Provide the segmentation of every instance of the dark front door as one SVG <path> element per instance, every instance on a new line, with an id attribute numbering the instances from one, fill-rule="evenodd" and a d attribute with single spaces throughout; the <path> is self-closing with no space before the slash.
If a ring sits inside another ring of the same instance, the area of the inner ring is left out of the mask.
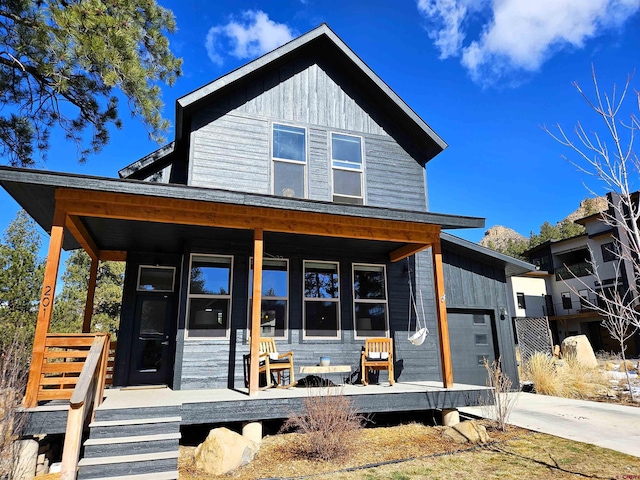
<path id="1" fill-rule="evenodd" d="M 139 273 L 138 287 L 136 293 L 129 379 L 129 385 L 138 385 L 161 384 L 170 385 L 172 377 L 173 365 L 173 357 L 175 349 L 176 302 L 174 289 L 175 269 L 164 267 L 151 267 L 141 266 Z"/>

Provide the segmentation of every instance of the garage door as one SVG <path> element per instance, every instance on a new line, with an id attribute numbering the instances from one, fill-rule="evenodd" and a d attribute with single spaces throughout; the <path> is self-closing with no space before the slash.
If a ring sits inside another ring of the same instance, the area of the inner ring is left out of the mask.
<path id="1" fill-rule="evenodd" d="M 491 313 L 482 311 L 468 311 L 452 310 L 447 312 L 449 328 L 453 371 L 454 383 L 459 383 L 475 385 L 486 385 L 486 371 L 483 365 L 483 358 L 487 359 L 490 363 L 495 360 L 493 321 Z"/>

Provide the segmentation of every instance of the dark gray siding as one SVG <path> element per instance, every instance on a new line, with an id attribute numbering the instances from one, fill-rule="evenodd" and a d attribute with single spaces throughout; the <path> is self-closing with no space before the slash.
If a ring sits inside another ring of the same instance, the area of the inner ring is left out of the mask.
<path id="1" fill-rule="evenodd" d="M 332 363 L 351 365 L 354 373 L 359 369 L 360 353 L 364 341 L 353 336 L 352 263 L 386 263 L 389 301 L 390 327 L 396 353 L 396 376 L 399 381 L 422 380 L 438 380 L 439 369 L 432 283 L 430 253 L 419 260 L 419 276 L 427 280 L 420 281 L 431 334 L 422 346 L 412 346 L 407 339 L 407 320 L 409 301 L 406 262 L 388 263 L 388 257 L 375 242 L 336 241 L 306 237 L 280 236 L 265 237 L 265 249 L 268 254 L 288 258 L 290 271 L 289 312 L 289 338 L 276 341 L 281 351 L 293 351 L 297 377 L 300 365 L 317 365 L 320 356 L 330 355 Z M 248 303 L 248 260 L 252 253 L 252 244 L 248 239 L 244 242 L 216 242 L 216 246 L 201 244 L 191 244 L 191 251 L 201 253 L 234 254 L 234 261 L 231 339 L 227 340 L 184 339 L 184 324 L 179 329 L 174 388 L 191 389 L 237 387 L 244 386 L 243 355 L 248 353 L 247 333 Z M 341 338 L 337 340 L 306 340 L 302 338 L 302 278 L 303 260 L 324 260 L 340 262 L 340 290 Z"/>
<path id="2" fill-rule="evenodd" d="M 481 262 L 473 258 L 443 249 L 443 262 L 447 308 L 458 313 L 471 313 L 476 312 L 489 314 L 493 318 L 494 328 L 494 347 L 496 347 L 496 356 L 500 356 L 503 370 L 508 374 L 516 387 L 518 379 L 517 374 L 511 317 L 507 310 L 504 320 L 500 319 L 500 306 L 508 310 L 508 294 L 504 267 L 496 266 Z M 455 367 L 456 361 L 464 361 L 462 357 L 452 348 L 452 361 Z M 473 335 L 469 330 L 466 334 Z M 463 334 L 461 331 L 454 334 Z"/>
<path id="3" fill-rule="evenodd" d="M 427 202 L 424 170 L 409 153 L 411 145 L 401 146 L 389 132 L 394 130 L 393 121 L 380 113 L 371 100 L 362 97 L 355 85 L 335 72 L 327 71 L 311 58 L 266 75 L 258 82 L 239 88 L 221 101 L 195 113 L 192 125 L 189 181 L 190 185 L 259 193 L 270 193 L 272 185 L 270 151 L 271 122 L 282 122 L 307 128 L 307 152 L 308 158 L 307 185 L 308 199 L 331 201 L 331 173 L 329 147 L 330 132 L 335 131 L 362 136 L 365 150 L 365 201 L 370 205 L 425 211 Z"/>

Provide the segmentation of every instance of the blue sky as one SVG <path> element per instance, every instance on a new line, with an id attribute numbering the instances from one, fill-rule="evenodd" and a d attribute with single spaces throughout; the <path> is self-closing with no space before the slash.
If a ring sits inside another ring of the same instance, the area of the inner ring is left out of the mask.
<path id="1" fill-rule="evenodd" d="M 184 58 L 184 74 L 171 89 L 164 87 L 165 116 L 173 121 L 176 99 L 324 22 L 325 22 L 450 145 L 427 166 L 430 208 L 435 212 L 486 217 L 486 226 L 504 225 L 526 235 L 547 220 L 554 222 L 569 214 L 587 194 L 583 181 L 602 194 L 599 186 L 560 156 L 569 152 L 542 130 L 541 125 L 560 124 L 570 131 L 579 119 L 589 127 L 595 118 L 570 83 L 576 80 L 589 91 L 593 63 L 601 86 L 608 90 L 616 82 L 620 87 L 638 65 L 640 38 L 640 0 L 427 0 L 398 2 L 371 0 L 366 3 L 330 0 L 312 0 L 259 2 L 233 1 L 159 1 L 175 13 L 179 31 L 170 37 L 173 52 Z M 83 165 L 77 163 L 74 147 L 55 137 L 44 169 L 116 177 L 117 170 L 158 147 L 147 139 L 146 130 L 123 110 L 124 129 L 112 131 L 110 145 Z M 0 194 L 0 227 L 3 231 L 19 207 L 3 190 Z M 451 232 L 473 241 L 480 241 L 484 229 Z"/>

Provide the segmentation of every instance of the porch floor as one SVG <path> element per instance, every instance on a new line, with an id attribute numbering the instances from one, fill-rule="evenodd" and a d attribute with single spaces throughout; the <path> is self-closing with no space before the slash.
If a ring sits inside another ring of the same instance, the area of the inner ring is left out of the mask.
<path id="1" fill-rule="evenodd" d="M 301 410 L 305 398 L 312 395 L 341 394 L 353 398 L 355 406 L 361 414 L 446 409 L 480 405 L 488 388 L 474 385 L 454 384 L 453 388 L 445 389 L 440 381 L 415 381 L 411 382 L 398 382 L 392 386 L 387 383 L 364 385 L 341 385 L 336 387 L 288 388 L 273 388 L 259 391 L 255 396 L 249 396 L 246 388 L 230 389 L 175 390 L 165 387 L 139 387 L 113 388 L 105 390 L 105 400 L 99 408 L 101 419 L 108 419 L 111 411 L 115 417 L 119 409 L 139 409 L 148 415 L 149 409 L 161 410 L 165 407 L 179 407 L 182 425 L 188 425 L 256 421 L 284 418 L 290 413 Z M 44 405 L 29 410 L 27 429 L 29 434 L 46 433 L 64 433 L 66 425 L 66 409 L 63 405 L 50 406 Z M 44 425 L 46 431 L 40 431 Z"/>

